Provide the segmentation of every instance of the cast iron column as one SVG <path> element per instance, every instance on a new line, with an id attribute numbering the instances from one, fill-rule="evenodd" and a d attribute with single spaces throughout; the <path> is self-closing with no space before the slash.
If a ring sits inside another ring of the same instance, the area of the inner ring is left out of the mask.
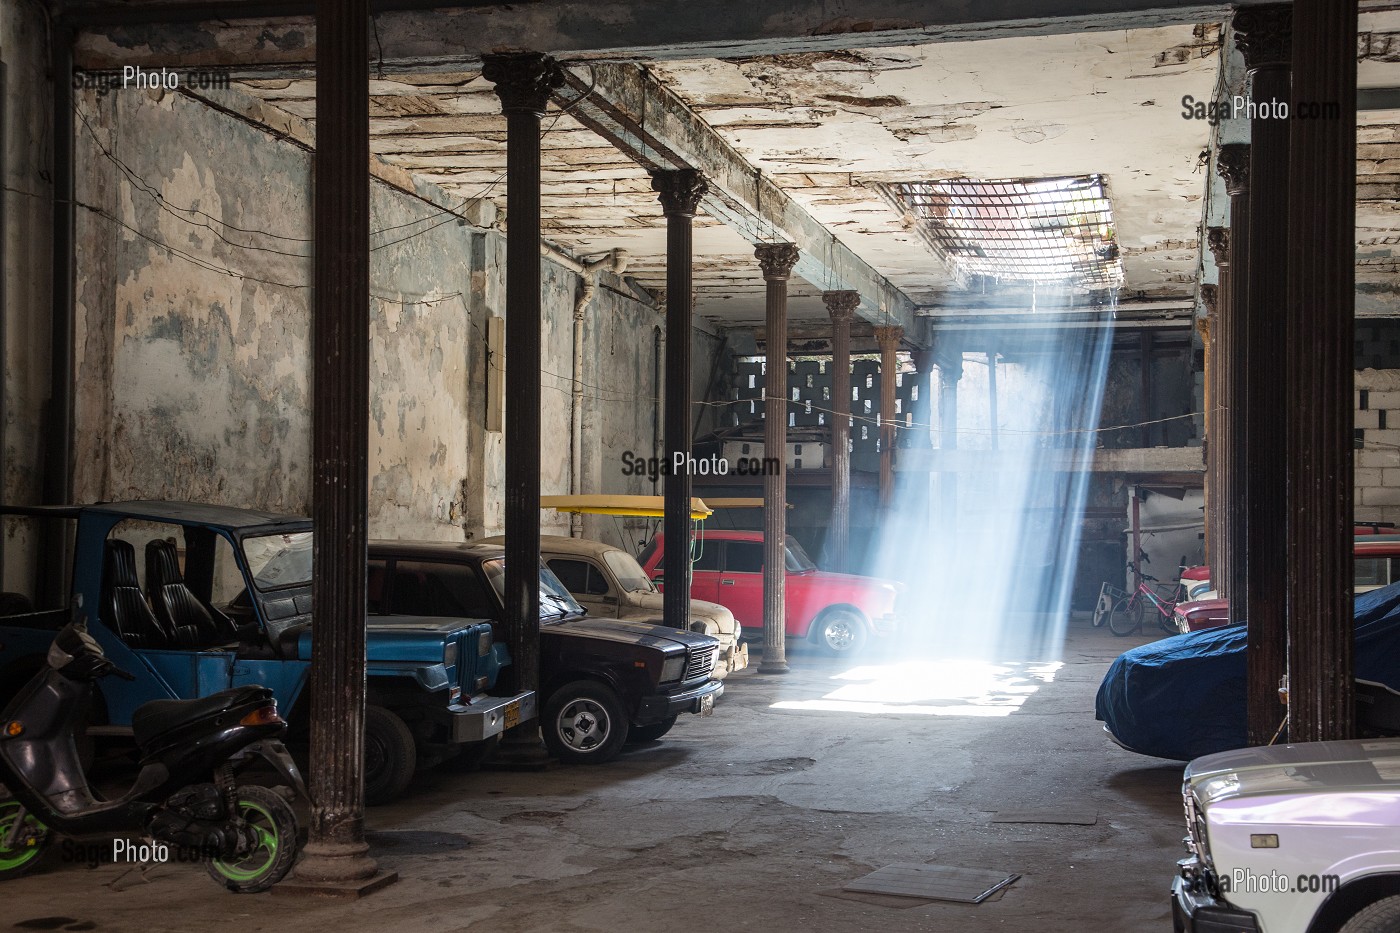
<path id="1" fill-rule="evenodd" d="M 1248 593 L 1245 583 L 1249 557 L 1247 528 L 1248 518 L 1245 500 L 1248 483 L 1248 440 L 1244 402 L 1249 357 L 1243 329 L 1249 286 L 1249 147 L 1246 143 L 1221 146 L 1217 153 L 1217 171 L 1225 182 L 1230 199 L 1230 223 L 1225 243 L 1229 258 L 1229 272 L 1223 279 L 1225 310 L 1222 335 L 1222 385 L 1225 391 L 1225 421 L 1228 439 L 1225 461 L 1226 525 L 1226 564 L 1221 594 L 1229 598 L 1230 623 L 1241 623 L 1248 618 Z"/>
<path id="2" fill-rule="evenodd" d="M 1240 321 L 1249 364 L 1245 371 L 1243 398 L 1234 399 L 1245 411 L 1247 476 L 1243 491 L 1247 514 L 1247 566 L 1245 577 L 1248 633 L 1248 672 L 1249 737 L 1252 745 L 1268 743 L 1284 717 L 1277 692 L 1287 665 L 1287 593 L 1279 578 L 1287 558 L 1288 493 L 1284 466 L 1287 453 L 1287 418 L 1280 400 L 1287 397 L 1284 336 L 1286 325 L 1289 200 L 1289 119 L 1277 117 L 1277 106 L 1288 104 L 1291 43 L 1289 7 L 1272 5 L 1239 9 L 1233 20 L 1236 44 L 1244 55 L 1250 82 L 1250 103 L 1257 109 L 1251 121 L 1249 235 L 1248 296 Z"/>
<path id="3" fill-rule="evenodd" d="M 860 301 L 859 293 L 854 290 L 825 291 L 822 297 L 832 321 L 832 366 L 830 375 L 832 419 L 831 523 L 825 552 L 832 571 L 849 572 L 850 474 L 850 411 L 851 395 L 850 372 L 850 325 Z"/>
<path id="4" fill-rule="evenodd" d="M 798 249 L 793 243 L 759 244 L 755 250 L 766 284 L 765 442 L 764 458 L 777 468 L 764 474 L 764 552 L 763 575 L 764 611 L 764 652 L 759 668 L 759 673 L 780 674 L 789 671 L 785 656 L 786 431 L 788 416 L 787 391 L 787 283 L 799 255 Z"/>
<path id="5" fill-rule="evenodd" d="M 952 451 L 958 448 L 958 385 L 963 373 L 963 356 L 961 348 L 942 346 L 939 352 L 939 388 L 938 399 L 939 421 L 939 450 Z M 952 468 L 952 454 L 940 455 L 945 468 L 939 478 L 941 538 L 947 542 L 955 539 L 957 526 L 958 490 L 958 475 Z"/>
<path id="6" fill-rule="evenodd" d="M 1288 538 L 1286 574 L 1288 601 L 1289 739 L 1295 743 L 1350 738 L 1354 727 L 1352 556 L 1354 340 L 1357 32 L 1357 0 L 1295 0 L 1292 64 L 1292 130 L 1290 142 L 1287 294 Z"/>
<path id="7" fill-rule="evenodd" d="M 1221 597 L 1229 597 L 1228 582 L 1232 573 L 1230 544 L 1236 504 L 1231 488 L 1230 462 L 1232 447 L 1231 379 L 1233 372 L 1233 335 L 1235 315 L 1232 309 L 1233 274 L 1230 253 L 1230 230 L 1225 227 L 1212 227 L 1207 230 L 1207 243 L 1215 260 L 1218 273 L 1212 341 L 1213 400 L 1210 407 L 1212 416 L 1208 454 L 1213 465 L 1214 539 L 1211 550 L 1211 583 Z"/>
<path id="8" fill-rule="evenodd" d="M 1219 538 L 1218 531 L 1218 513 L 1220 505 L 1218 478 L 1218 460 L 1215 433 L 1217 426 L 1213 409 L 1216 403 L 1215 375 L 1218 368 L 1214 359 L 1218 343 L 1218 286 L 1211 284 L 1201 284 L 1200 289 L 1201 300 L 1206 310 L 1206 316 L 1195 318 L 1195 325 L 1203 346 L 1203 454 L 1205 462 L 1204 489 L 1204 526 L 1205 562 L 1214 576 Z"/>
<path id="9" fill-rule="evenodd" d="M 663 558 L 664 592 L 663 618 L 666 624 L 684 630 L 689 628 L 690 594 L 690 506 L 692 479 L 688 469 L 670 471 L 675 453 L 683 454 L 688 464 L 693 442 L 691 430 L 692 220 L 708 187 L 701 173 L 693 169 L 653 172 L 652 187 L 658 193 L 667 221 L 667 263 L 665 435 L 664 459 L 669 469 L 664 478 Z"/>
<path id="10" fill-rule="evenodd" d="M 539 610 L 541 423 L 540 405 L 541 333 L 541 202 L 540 121 L 553 90 L 563 83 L 563 73 L 553 59 L 537 52 L 483 55 L 483 76 L 494 84 L 507 120 L 506 365 L 505 384 L 505 599 L 508 642 L 515 691 L 539 690 Z"/>
<path id="11" fill-rule="evenodd" d="M 897 439 L 896 400 L 896 389 L 895 382 L 898 369 L 897 351 L 903 336 L 903 328 L 896 325 L 874 327 L 874 335 L 881 353 L 880 372 L 880 456 L 879 495 L 882 508 L 889 508 L 893 505 L 894 450 Z"/>
<path id="12" fill-rule="evenodd" d="M 312 312 L 312 516 L 315 528 L 312 582 L 315 623 L 310 671 L 310 792 L 312 799 L 309 839 L 288 892 L 317 887 L 333 893 L 359 894 L 393 881 L 396 875 L 381 873 L 368 853 L 363 830 L 369 382 L 369 233 L 368 0 L 318 0 L 316 7 L 317 48 L 316 145 L 314 160 L 314 286 Z"/>

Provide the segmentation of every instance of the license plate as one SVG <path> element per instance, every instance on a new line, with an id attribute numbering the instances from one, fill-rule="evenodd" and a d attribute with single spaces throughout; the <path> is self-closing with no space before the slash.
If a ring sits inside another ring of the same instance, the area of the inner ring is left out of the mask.
<path id="1" fill-rule="evenodd" d="M 710 716 L 713 712 L 715 696 L 712 694 L 700 698 L 698 702 L 698 714 L 702 716 Z"/>
<path id="2" fill-rule="evenodd" d="M 505 710 L 504 728 L 509 729 L 518 725 L 520 721 L 520 704 L 519 700 L 510 702 Z"/>

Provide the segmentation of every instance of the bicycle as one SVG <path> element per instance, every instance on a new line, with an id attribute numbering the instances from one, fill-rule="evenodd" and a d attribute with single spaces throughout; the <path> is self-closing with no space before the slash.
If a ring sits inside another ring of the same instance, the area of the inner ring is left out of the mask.
<path id="1" fill-rule="evenodd" d="M 1092 618 L 1093 628 L 1101 627 L 1111 614 L 1117 602 L 1130 596 L 1129 592 L 1105 581 L 1101 586 L 1100 594 L 1096 603 Z"/>
<path id="2" fill-rule="evenodd" d="M 1116 602 L 1108 617 L 1108 627 L 1115 636 L 1127 636 L 1140 630 L 1143 624 L 1146 605 L 1150 604 L 1157 611 L 1159 627 L 1168 634 L 1178 634 L 1174 618 L 1174 609 L 1180 603 L 1186 601 L 1186 588 L 1181 578 L 1186 568 L 1184 559 L 1179 568 L 1177 581 L 1173 584 L 1169 595 L 1164 595 L 1162 591 L 1165 585 L 1150 575 L 1142 574 L 1137 589 Z"/>

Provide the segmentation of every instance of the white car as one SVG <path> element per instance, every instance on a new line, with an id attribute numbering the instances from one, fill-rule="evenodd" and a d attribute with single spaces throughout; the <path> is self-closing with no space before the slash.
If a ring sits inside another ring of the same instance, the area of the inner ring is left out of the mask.
<path id="1" fill-rule="evenodd" d="M 664 597 L 631 554 L 617 547 L 592 540 L 549 535 L 541 535 L 541 557 L 590 616 L 649 625 L 656 624 L 663 618 Z M 713 674 L 716 679 L 747 667 L 749 662 L 748 646 L 742 642 L 742 628 L 728 608 L 717 603 L 692 598 L 690 608 L 690 626 L 693 631 L 715 637 L 720 641 L 720 653 Z M 484 543 L 504 543 L 503 535 L 484 539 Z"/>
<path id="2" fill-rule="evenodd" d="M 1173 889 L 1174 930 L 1183 933 L 1400 933 L 1400 739 L 1382 738 L 1249 748 L 1202 757 L 1191 762 L 1184 773 L 1183 794 L 1188 831 L 1185 843 L 1190 855 L 1181 861 Z"/>

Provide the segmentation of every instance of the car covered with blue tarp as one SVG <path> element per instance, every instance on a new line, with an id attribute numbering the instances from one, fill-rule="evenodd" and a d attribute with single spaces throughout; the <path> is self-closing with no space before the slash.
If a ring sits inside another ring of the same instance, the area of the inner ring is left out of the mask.
<path id="1" fill-rule="evenodd" d="M 1096 699 L 1096 717 L 1119 745 L 1141 754 L 1184 761 L 1219 752 L 1246 747 L 1246 626 L 1241 624 L 1173 636 L 1129 650 L 1115 660 L 1102 681 Z M 1356 630 L 1354 677 L 1400 691 L 1400 583 L 1356 596 L 1354 613 Z M 1279 706 L 1279 720 L 1283 720 L 1283 705 Z"/>

